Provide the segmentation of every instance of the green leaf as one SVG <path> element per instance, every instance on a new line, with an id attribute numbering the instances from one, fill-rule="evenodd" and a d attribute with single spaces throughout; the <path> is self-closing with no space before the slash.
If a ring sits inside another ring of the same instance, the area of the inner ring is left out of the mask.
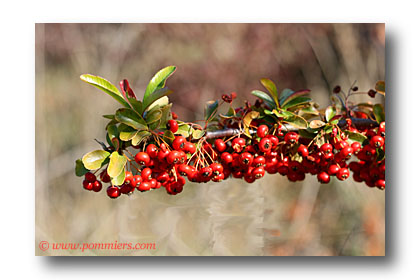
<path id="1" fill-rule="evenodd" d="M 281 107 L 285 104 L 289 102 L 290 100 L 300 96 L 306 95 L 306 94 L 310 93 L 310 90 L 304 90 L 294 91 L 290 89 L 284 89 L 280 95 L 279 98 L 280 105 Z"/>
<path id="2" fill-rule="evenodd" d="M 167 95 L 171 94 L 173 91 L 172 91 L 167 88 L 161 88 L 159 89 L 158 89 L 143 100 L 143 114 L 154 107 L 160 105 L 158 106 L 163 106 L 168 104 L 169 102 L 169 98 L 168 100 Z"/>
<path id="3" fill-rule="evenodd" d="M 358 142 L 362 144 L 363 142 L 367 140 L 367 137 L 362 134 L 354 132 L 348 131 L 350 130 L 345 130 L 345 132 L 348 136 L 348 140 L 353 143 L 354 142 Z"/>
<path id="4" fill-rule="evenodd" d="M 102 90 L 108 94 L 116 100 L 121 104 L 126 107 L 129 108 L 130 106 L 125 100 L 124 98 L 117 88 L 111 83 L 107 80 L 101 77 L 92 75 L 90 74 L 84 74 L 80 76 L 81 80 L 90 84 Z"/>
<path id="5" fill-rule="evenodd" d="M 300 136 L 304 138 L 313 139 L 316 135 L 316 133 L 313 133 L 307 130 L 303 129 L 299 129 L 298 133 L 299 133 Z"/>
<path id="6" fill-rule="evenodd" d="M 133 147 L 138 145 L 145 139 L 151 135 L 151 133 L 147 131 L 138 131 L 135 136 L 131 139 Z"/>
<path id="7" fill-rule="evenodd" d="M 114 185 L 119 186 L 123 184 L 125 180 L 125 170 L 123 169 L 120 173 L 119 175 L 114 178 L 111 178 L 111 183 Z"/>
<path id="8" fill-rule="evenodd" d="M 309 126 L 311 129 L 315 129 L 320 128 L 324 126 L 325 126 L 325 122 L 324 122 L 320 120 L 314 120 L 310 122 Z"/>
<path id="9" fill-rule="evenodd" d="M 375 118 L 378 123 L 385 121 L 385 114 L 383 106 L 380 104 L 375 104 L 373 107 L 373 111 Z"/>
<path id="10" fill-rule="evenodd" d="M 103 115 L 104 118 L 113 120 L 114 119 L 114 115 Z"/>
<path id="11" fill-rule="evenodd" d="M 254 90 L 250 93 L 253 95 L 259 98 L 265 102 L 265 103 L 270 109 L 271 110 L 275 108 L 276 108 L 276 104 L 272 97 L 268 94 L 264 92 L 258 90 Z"/>
<path id="12" fill-rule="evenodd" d="M 160 124 L 160 128 L 166 129 L 166 127 L 168 120 L 172 119 L 171 109 L 172 105 L 172 103 L 171 103 L 162 107 L 161 106 L 162 115 Z"/>
<path id="13" fill-rule="evenodd" d="M 124 124 L 120 124 L 118 128 L 119 132 L 119 138 L 123 141 L 128 141 L 130 140 L 137 134 L 138 130 L 136 130 L 133 128 Z"/>
<path id="14" fill-rule="evenodd" d="M 166 130 L 164 133 L 163 137 L 164 137 L 165 142 L 169 142 L 171 143 L 175 138 L 175 137 L 174 133 L 169 130 Z"/>
<path id="15" fill-rule="evenodd" d="M 193 131 L 193 130 L 190 125 L 184 124 L 183 124 L 178 126 L 178 131 L 177 129 L 176 134 L 180 134 L 185 137 L 188 137 Z"/>
<path id="16" fill-rule="evenodd" d="M 128 98 L 129 101 L 135 111 L 140 115 L 142 114 L 143 110 L 143 106 L 142 102 L 133 98 Z"/>
<path id="17" fill-rule="evenodd" d="M 297 128 L 301 129 L 305 129 L 309 126 L 308 125 L 307 121 L 303 118 L 297 115 L 292 115 L 294 116 L 287 117 L 284 121 Z"/>
<path id="18" fill-rule="evenodd" d="M 147 125 L 143 118 L 131 109 L 126 108 L 122 108 L 122 109 L 117 110 L 115 116 L 116 120 L 133 128 L 139 130 L 145 130 L 147 129 Z"/>
<path id="19" fill-rule="evenodd" d="M 195 129 L 192 134 L 192 136 L 194 139 L 198 139 L 202 138 L 205 134 L 205 131 L 204 130 L 196 129 Z"/>
<path id="20" fill-rule="evenodd" d="M 144 104 L 148 103 L 149 106 L 153 101 L 149 103 L 145 101 L 150 99 L 151 95 L 156 93 L 156 89 L 157 90 L 164 88 L 167 79 L 173 74 L 177 67 L 173 66 L 169 66 L 162 69 L 156 73 L 150 81 L 147 87 L 144 95 L 143 102 Z M 157 101 L 158 98 L 153 99 Z M 144 106 L 145 108 L 148 106 Z"/>
<path id="21" fill-rule="evenodd" d="M 379 93 L 383 95 L 385 95 L 385 81 L 381 80 L 382 81 L 378 81 L 375 86 L 375 90 Z"/>
<path id="22" fill-rule="evenodd" d="M 102 150 L 96 150 L 86 154 L 82 157 L 82 161 L 85 167 L 86 168 L 90 170 L 95 170 L 101 167 L 103 162 L 109 157 L 110 153 L 106 151 Z"/>
<path id="23" fill-rule="evenodd" d="M 263 79 L 260 79 L 261 84 L 268 90 L 272 97 L 276 105 L 276 107 L 279 107 L 278 98 L 278 91 L 276 86 L 272 80 L 265 78 L 261 78 Z"/>
<path id="24" fill-rule="evenodd" d="M 233 118 L 236 114 L 235 110 L 231 107 L 229 107 L 229 109 L 227 113 L 225 114 L 219 114 L 220 118 L 224 119 L 228 119 Z"/>
<path id="25" fill-rule="evenodd" d="M 287 99 L 290 100 L 286 102 L 282 105 L 282 109 L 286 110 L 289 108 L 299 105 L 311 102 L 312 100 L 311 98 L 302 96 L 299 96 L 291 99 Z"/>
<path id="26" fill-rule="evenodd" d="M 157 108 L 153 110 L 148 112 L 146 118 L 146 122 L 151 130 L 153 130 L 157 128 L 160 124 L 161 119 L 162 115 L 162 111 L 161 111 L 158 106 Z"/>
<path id="27" fill-rule="evenodd" d="M 330 122 L 332 118 L 334 118 L 336 115 L 336 111 L 335 107 L 332 106 L 328 106 L 325 111 L 325 115 L 327 122 Z"/>
<path id="28" fill-rule="evenodd" d="M 125 157 L 121 155 L 116 151 L 115 151 L 111 154 L 110 159 L 110 161 L 107 170 L 107 172 L 111 178 L 114 178 L 118 176 L 124 169 L 125 165 L 127 161 L 126 157 Z"/>
<path id="29" fill-rule="evenodd" d="M 75 172 L 76 176 L 80 177 L 85 175 L 85 174 L 90 171 L 89 170 L 85 168 L 83 163 L 81 159 L 77 159 L 76 162 L 75 168 Z"/>
<path id="30" fill-rule="evenodd" d="M 303 116 L 303 114 L 312 115 L 319 115 L 319 113 L 317 109 L 313 106 L 309 106 L 304 108 L 303 108 L 298 112 L 301 113 Z"/>
<path id="31" fill-rule="evenodd" d="M 208 122 L 210 122 L 212 118 L 216 115 L 215 113 L 218 107 L 218 102 L 217 100 L 215 101 L 210 101 L 206 102 L 205 111 L 205 120 Z"/>

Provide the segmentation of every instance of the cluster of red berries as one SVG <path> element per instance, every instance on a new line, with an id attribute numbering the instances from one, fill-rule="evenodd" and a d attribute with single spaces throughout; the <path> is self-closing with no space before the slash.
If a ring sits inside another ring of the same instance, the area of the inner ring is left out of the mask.
<path id="1" fill-rule="evenodd" d="M 219 182 L 230 177 L 237 178 L 242 178 L 249 183 L 261 178 L 267 173 L 272 174 L 278 173 L 288 178 L 292 182 L 305 180 L 306 174 L 316 175 L 320 183 L 329 183 L 332 175 L 342 181 L 350 177 L 349 169 L 353 171 L 355 181 L 360 182 L 365 181 L 368 186 L 385 189 L 385 161 L 375 161 L 379 149 L 385 149 L 385 122 L 379 128 L 366 130 L 365 133 L 370 142 L 363 146 L 358 142 L 349 143 L 344 133 L 338 137 L 336 127 L 328 137 L 329 141 L 319 146 L 309 139 L 304 138 L 294 131 L 288 132 L 278 129 L 270 132 L 269 127 L 263 124 L 258 126 L 255 137 L 248 139 L 236 136 L 232 139 L 226 139 L 202 140 L 195 144 L 189 141 L 183 136 L 177 135 L 171 145 L 150 143 L 144 146 L 143 151 L 138 152 L 130 164 L 134 173 L 126 170 L 124 183 L 120 186 L 108 186 L 107 193 L 109 197 L 115 198 L 123 194 L 130 194 L 137 190 L 143 192 L 164 187 L 168 194 L 176 195 L 182 191 L 187 179 L 192 182 L 203 183 L 211 181 Z M 101 184 L 92 173 L 87 173 L 83 185 L 87 189 L 98 191 L 102 188 Z M 178 128 L 178 122 L 171 120 L 168 124 L 168 129 L 175 132 Z M 105 183 L 111 181 L 105 170 L 100 175 L 100 180 Z M 359 161 L 348 162 L 354 154 Z"/>
<path id="2" fill-rule="evenodd" d="M 356 182 L 364 182 L 370 187 L 377 187 L 381 189 L 385 189 L 385 159 L 381 160 L 377 160 L 379 153 L 385 154 L 385 122 L 382 122 L 377 130 L 371 129 L 366 132 L 366 136 L 367 136 L 369 140 L 369 144 L 366 145 L 358 152 L 357 157 L 360 160 L 356 162 L 351 162 L 349 165 L 350 170 L 353 171 L 353 177 Z"/>

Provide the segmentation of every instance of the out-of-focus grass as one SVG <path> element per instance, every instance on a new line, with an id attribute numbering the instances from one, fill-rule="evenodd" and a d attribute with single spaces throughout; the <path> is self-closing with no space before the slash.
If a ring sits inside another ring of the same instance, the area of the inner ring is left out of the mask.
<path id="1" fill-rule="evenodd" d="M 279 175 L 270 175 L 250 185 L 236 179 L 203 185 L 188 184 L 180 195 L 170 196 L 161 190 L 109 200 L 103 191 L 99 194 L 82 190 L 81 180 L 73 174 L 74 160 L 91 150 L 100 148 L 92 139 L 104 140 L 104 128 L 106 121 L 101 115 L 115 112 L 119 104 L 98 90 L 80 81 L 79 74 L 90 73 L 105 77 L 115 84 L 126 77 L 140 97 L 151 76 L 163 66 L 178 65 L 178 71 L 166 83 L 174 92 L 170 98 L 174 104 L 173 109 L 184 120 L 201 120 L 205 101 L 218 98 L 224 93 L 235 91 L 239 96 L 236 105 L 247 99 L 253 100 L 251 89 L 262 89 L 258 79 L 262 77 L 272 78 L 280 88 L 311 88 L 312 96 L 322 107 L 328 104 L 329 92 L 336 83 L 347 89 L 356 79 L 360 90 L 371 89 L 376 81 L 385 77 L 384 44 L 384 24 L 36 24 L 36 255 L 43 255 L 270 255 L 385 255 L 385 193 L 352 181 L 340 182 L 333 180 L 330 184 L 320 186 L 311 175 L 302 183 L 291 183 Z M 156 242 L 157 251 L 42 251 L 37 247 L 40 240 L 52 242 Z M 382 96 L 369 101 L 383 102 Z"/>

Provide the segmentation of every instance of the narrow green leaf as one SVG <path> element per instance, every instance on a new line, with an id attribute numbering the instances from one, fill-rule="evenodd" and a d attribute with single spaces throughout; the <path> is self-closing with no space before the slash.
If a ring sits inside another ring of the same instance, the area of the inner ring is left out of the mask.
<path id="1" fill-rule="evenodd" d="M 175 72 L 176 68 L 175 66 L 169 66 L 162 69 L 156 73 L 150 81 L 146 89 L 143 100 L 143 103 L 147 103 L 146 100 L 150 99 L 150 95 L 154 94 L 156 90 L 162 89 L 165 85 L 167 79 Z M 149 105 L 152 103 L 150 101 Z"/>
<path id="2" fill-rule="evenodd" d="M 289 108 L 299 105 L 303 104 L 307 104 L 313 100 L 309 97 L 299 96 L 291 99 L 290 99 L 282 105 L 282 109 L 286 110 Z"/>
<path id="3" fill-rule="evenodd" d="M 332 106 L 328 106 L 325 111 L 325 115 L 327 122 L 330 122 L 332 118 L 334 118 L 336 115 L 336 111 L 335 107 Z"/>
<path id="4" fill-rule="evenodd" d="M 210 101 L 206 102 L 205 111 L 205 120 L 209 122 L 210 122 L 212 118 L 216 115 L 215 112 L 217 110 L 218 106 L 218 102 L 217 100 L 215 101 Z"/>
<path id="5" fill-rule="evenodd" d="M 148 110 L 158 105 L 161 106 L 167 105 L 169 102 L 169 98 L 168 100 L 167 95 L 171 94 L 173 92 L 167 88 L 161 88 L 159 89 L 158 89 L 147 97 L 148 98 L 144 98 L 143 105 L 143 114 Z M 158 103 L 155 102 L 160 102 Z"/>
<path id="6" fill-rule="evenodd" d="M 275 108 L 276 108 L 276 103 L 270 95 L 264 92 L 258 90 L 254 90 L 250 93 L 253 95 L 259 98 L 265 102 L 265 103 L 270 109 L 271 110 Z"/>
<path id="7" fill-rule="evenodd" d="M 96 150 L 86 154 L 82 157 L 82 161 L 86 169 L 93 170 L 95 170 L 101 167 L 103 162 L 109 157 L 110 153 L 106 151 L 102 150 Z"/>
<path id="8" fill-rule="evenodd" d="M 300 136 L 304 138 L 313 139 L 316 135 L 316 133 L 313 133 L 307 130 L 303 129 L 299 129 L 298 133 L 299 133 Z"/>
<path id="9" fill-rule="evenodd" d="M 83 163 L 81 159 L 77 159 L 76 161 L 75 168 L 75 172 L 76 176 L 80 177 L 85 175 L 85 174 L 90 171 L 89 170 L 85 168 Z"/>
<path id="10" fill-rule="evenodd" d="M 107 80 L 101 77 L 92 75 L 90 74 L 84 74 L 80 76 L 81 80 L 90 84 L 102 90 L 108 94 L 116 100 L 121 104 L 126 107 L 129 108 L 130 106 L 125 100 L 124 98 L 117 88 L 111 83 Z"/>
<path id="11" fill-rule="evenodd" d="M 104 118 L 113 120 L 114 119 L 114 115 L 103 115 Z"/>
<path id="12" fill-rule="evenodd" d="M 122 108 L 118 110 L 117 109 L 115 116 L 116 120 L 133 128 L 139 130 L 145 130 L 147 129 L 147 125 L 143 118 L 141 117 L 135 112 L 131 109 L 126 108 Z"/>
<path id="13" fill-rule="evenodd" d="M 137 146 L 138 145 L 144 140 L 151 135 L 151 133 L 147 131 L 138 131 L 134 137 L 131 140 L 133 146 Z"/>
<path id="14" fill-rule="evenodd" d="M 219 114 L 220 118 L 225 119 L 230 119 L 234 117 L 235 117 L 236 114 L 234 109 L 231 107 L 229 107 L 229 109 L 227 113 L 225 114 Z"/>
<path id="15" fill-rule="evenodd" d="M 311 92 L 310 91 L 310 90 L 305 89 L 305 90 L 294 91 L 290 89 L 284 89 L 280 95 L 279 98 L 280 106 L 282 107 L 292 99 L 296 98 L 297 97 L 305 95 Z"/>
<path id="16" fill-rule="evenodd" d="M 268 90 L 272 97 L 276 105 L 276 107 L 279 107 L 278 98 L 278 91 L 276 86 L 272 80 L 266 78 L 262 78 L 260 81 L 263 86 Z"/>
<path id="17" fill-rule="evenodd" d="M 114 178 L 118 176 L 124 169 L 125 165 L 127 161 L 126 157 L 125 157 L 121 155 L 116 151 L 115 151 L 111 154 L 110 159 L 110 161 L 107 170 L 107 172 L 111 178 Z"/>
<path id="18" fill-rule="evenodd" d="M 113 178 L 111 178 L 111 183 L 116 186 L 119 186 L 123 184 L 125 180 L 125 170 L 123 169 L 118 176 L 117 176 Z"/>
<path id="19" fill-rule="evenodd" d="M 375 118 L 378 123 L 385 121 L 385 114 L 383 106 L 380 104 L 375 104 L 373 107 L 373 111 Z"/>

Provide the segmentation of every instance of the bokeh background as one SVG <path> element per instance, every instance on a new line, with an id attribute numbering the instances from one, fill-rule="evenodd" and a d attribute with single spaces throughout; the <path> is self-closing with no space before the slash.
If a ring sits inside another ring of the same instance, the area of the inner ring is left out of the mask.
<path id="1" fill-rule="evenodd" d="M 250 185 L 234 178 L 221 183 L 187 184 L 182 193 L 176 196 L 169 196 L 163 189 L 121 197 L 116 200 L 108 199 L 104 191 L 99 194 L 82 190 L 82 179 L 74 175 L 74 161 L 85 153 L 99 147 L 94 139 L 104 140 L 106 120 L 100 116 L 115 112 L 119 104 L 97 89 L 79 80 L 80 74 L 89 73 L 104 77 L 117 85 L 122 78 L 128 79 L 137 96 L 141 96 L 148 82 L 155 72 L 168 65 L 176 65 L 179 69 L 166 83 L 174 92 L 170 97 L 174 110 L 182 120 L 202 120 L 205 101 L 219 98 L 222 93 L 238 92 L 238 106 L 244 99 L 255 100 L 250 93 L 252 89 L 263 89 L 259 83 L 260 78 L 267 77 L 275 81 L 279 88 L 312 89 L 311 96 L 322 106 L 328 105 L 331 89 L 339 83 L 345 90 L 356 80 L 361 91 L 371 89 L 377 80 L 385 79 L 385 24 L 36 24 L 36 230 L 35 246 L 37 255 L 275 255 L 283 256 L 332 255 L 380 256 L 385 254 L 385 192 L 370 188 L 350 180 L 339 182 L 335 179 L 328 184 L 320 186 L 315 177 L 307 176 L 304 182 L 292 183 L 280 175 L 269 175 Z M 41 251 L 38 246 L 40 241 L 85 243 L 94 242 L 155 242 L 156 250 L 135 250 Z M 384 102 L 383 97 L 379 96 L 372 102 Z"/>

